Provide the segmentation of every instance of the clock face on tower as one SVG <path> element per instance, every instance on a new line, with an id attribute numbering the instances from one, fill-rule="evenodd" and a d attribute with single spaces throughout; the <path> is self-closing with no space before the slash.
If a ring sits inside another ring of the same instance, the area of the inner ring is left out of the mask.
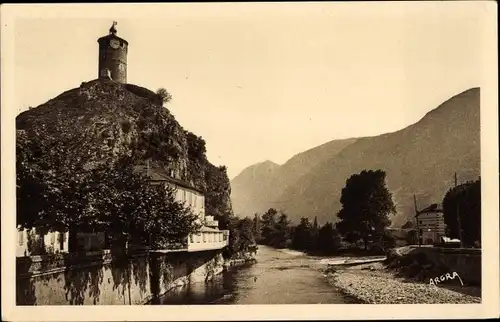
<path id="1" fill-rule="evenodd" d="M 120 46 L 120 42 L 116 39 L 111 39 L 110 42 L 110 46 L 115 49 L 119 48 Z"/>

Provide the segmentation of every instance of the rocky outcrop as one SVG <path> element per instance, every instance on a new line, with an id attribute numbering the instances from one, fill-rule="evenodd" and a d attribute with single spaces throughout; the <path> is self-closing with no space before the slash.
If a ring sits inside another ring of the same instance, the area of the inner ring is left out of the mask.
<path id="1" fill-rule="evenodd" d="M 41 105 L 24 112 L 16 117 L 17 140 L 23 142 L 22 147 L 31 151 L 27 161 L 48 170 L 60 166 L 55 160 L 64 159 L 66 164 L 91 168 L 97 164 L 107 163 L 125 157 L 138 165 L 144 165 L 147 161 L 150 167 L 160 168 L 172 177 L 187 182 L 206 193 L 207 214 L 218 216 L 233 214 L 230 199 L 230 187 L 225 168 L 215 166 L 208 161 L 205 154 L 205 143 L 203 139 L 184 129 L 175 119 L 168 109 L 164 107 L 160 96 L 145 88 L 130 84 L 122 84 L 109 80 L 99 79 L 82 83 L 80 87 L 69 90 Z M 40 153 L 40 146 L 49 147 L 43 150 L 51 153 Z M 18 143 L 18 155 L 27 151 L 20 151 Z"/>

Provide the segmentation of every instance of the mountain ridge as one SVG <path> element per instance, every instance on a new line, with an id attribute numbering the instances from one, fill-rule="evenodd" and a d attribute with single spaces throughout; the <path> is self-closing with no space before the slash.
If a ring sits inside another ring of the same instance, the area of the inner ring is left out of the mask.
<path id="1" fill-rule="evenodd" d="M 358 138 L 336 153 L 312 166 L 300 177 L 300 181 L 283 188 L 274 188 L 280 192 L 265 193 L 273 196 L 277 208 L 286 212 L 295 223 L 302 216 L 311 217 L 317 216 L 321 222 L 336 221 L 336 214 L 340 208 L 340 193 L 348 177 L 365 169 L 381 169 L 387 172 L 387 184 L 392 193 L 398 213 L 393 219 L 393 225 L 400 226 L 413 215 L 413 194 L 417 195 L 418 202 L 423 206 L 433 202 L 440 202 L 452 181 L 454 171 L 458 172 L 462 181 L 477 179 L 480 172 L 479 116 L 480 90 L 477 86 L 455 95 L 424 115 L 420 120 L 400 130 L 375 136 Z M 233 202 L 235 209 L 240 209 L 239 201 L 236 197 Z M 239 186 L 232 192 L 238 195 Z M 275 183 L 280 181 L 274 178 Z"/>

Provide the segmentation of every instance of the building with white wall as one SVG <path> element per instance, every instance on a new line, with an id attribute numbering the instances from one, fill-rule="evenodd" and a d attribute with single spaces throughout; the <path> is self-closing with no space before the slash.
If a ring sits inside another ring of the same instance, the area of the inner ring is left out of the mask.
<path id="1" fill-rule="evenodd" d="M 38 255 L 46 253 L 67 253 L 68 251 L 69 232 L 41 232 L 34 228 L 30 229 L 23 229 L 19 226 L 17 230 L 16 256 L 18 257 L 34 255 Z"/>
<path id="2" fill-rule="evenodd" d="M 138 171 L 144 171 L 149 178 L 152 184 L 165 184 L 175 189 L 175 200 L 182 203 L 198 216 L 199 223 L 203 225 L 199 233 L 188 236 L 187 241 L 187 251 L 191 252 L 208 250 L 221 249 L 227 246 L 229 242 L 229 230 L 220 230 L 218 227 L 218 221 L 212 216 L 205 214 L 205 196 L 203 192 L 187 183 L 169 176 L 162 170 L 145 167 L 138 167 Z"/>
<path id="3" fill-rule="evenodd" d="M 445 237 L 445 228 L 444 217 L 442 207 L 440 204 L 433 204 L 421 210 L 415 215 L 418 233 L 418 237 L 420 240 L 420 244 L 432 245 L 441 242 L 441 237 Z"/>

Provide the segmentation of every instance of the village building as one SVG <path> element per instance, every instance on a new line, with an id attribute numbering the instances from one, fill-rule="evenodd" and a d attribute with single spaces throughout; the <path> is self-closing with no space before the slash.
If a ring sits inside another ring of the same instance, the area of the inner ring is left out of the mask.
<path id="1" fill-rule="evenodd" d="M 438 204 L 433 204 L 417 212 L 415 216 L 417 227 L 418 237 L 420 241 L 420 244 L 426 245 L 430 245 L 437 244 L 441 243 L 442 239 L 445 235 L 445 226 L 442 205 Z"/>
<path id="2" fill-rule="evenodd" d="M 198 216 L 198 223 L 202 224 L 200 231 L 196 234 L 189 235 L 186 241 L 184 249 L 188 251 L 198 251 L 220 249 L 228 245 L 229 230 L 219 230 L 218 225 L 218 221 L 212 216 L 205 214 L 205 197 L 202 191 L 185 182 L 174 178 L 167 174 L 165 170 L 158 168 L 151 169 L 147 166 L 136 167 L 136 170 L 145 173 L 153 185 L 164 184 L 175 189 L 175 200 L 182 203 Z"/>
<path id="3" fill-rule="evenodd" d="M 69 232 L 64 233 L 55 231 L 56 232 L 43 232 L 39 229 L 33 228 L 29 229 L 18 226 L 17 231 L 16 257 L 28 256 L 32 254 L 53 253 L 61 253 L 68 252 L 69 248 Z"/>

